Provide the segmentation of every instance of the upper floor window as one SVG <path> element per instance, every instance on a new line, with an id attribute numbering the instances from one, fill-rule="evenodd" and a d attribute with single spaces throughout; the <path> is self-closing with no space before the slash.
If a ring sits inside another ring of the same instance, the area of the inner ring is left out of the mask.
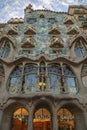
<path id="1" fill-rule="evenodd" d="M 83 84 L 86 88 L 87 86 L 87 64 L 86 62 L 83 66 L 81 75 Z"/>
<path id="2" fill-rule="evenodd" d="M 54 65 L 49 65 L 48 68 L 48 73 L 50 84 L 50 89 L 53 91 L 61 93 L 61 92 L 65 92 L 76 93 L 77 91 L 76 82 L 76 78 L 74 74 L 69 67 L 63 64 L 61 67 L 59 64 L 55 65 L 53 64 Z"/>
<path id="3" fill-rule="evenodd" d="M 33 24 L 38 21 L 37 20 L 36 18 L 26 18 L 26 22 L 30 24 Z"/>
<path id="4" fill-rule="evenodd" d="M 50 18 L 49 17 L 48 22 L 52 24 L 56 22 L 56 19 L 54 18 Z"/>
<path id="5" fill-rule="evenodd" d="M 10 47 L 9 41 L 5 40 L 2 45 L 0 49 L 0 57 L 7 58 L 9 56 L 11 48 Z"/>
<path id="6" fill-rule="evenodd" d="M 75 50 L 76 56 L 81 57 L 85 57 L 86 55 L 86 50 L 85 43 L 84 42 L 80 40 L 81 41 L 77 41 L 75 45 Z"/>
<path id="7" fill-rule="evenodd" d="M 0 87 L 1 87 L 4 80 L 5 75 L 3 66 L 2 65 L 1 63 L 0 65 Z"/>
<path id="8" fill-rule="evenodd" d="M 82 21 L 86 20 L 86 19 L 83 15 L 79 15 L 78 18 L 81 22 Z"/>

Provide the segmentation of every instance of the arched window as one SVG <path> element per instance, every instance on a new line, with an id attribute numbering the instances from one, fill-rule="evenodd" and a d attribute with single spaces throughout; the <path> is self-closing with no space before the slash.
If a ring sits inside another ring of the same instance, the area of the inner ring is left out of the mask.
<path id="1" fill-rule="evenodd" d="M 83 84 L 86 88 L 87 86 L 87 64 L 86 62 L 83 66 L 81 75 Z"/>
<path id="2" fill-rule="evenodd" d="M 38 68 L 36 65 L 30 64 L 26 64 L 24 70 L 24 89 L 25 93 L 31 92 L 32 90 L 32 92 L 35 91 L 35 90 L 37 86 L 37 82 L 38 84 L 37 80 L 37 76 Z"/>
<path id="3" fill-rule="evenodd" d="M 9 56 L 10 52 L 11 48 L 10 50 L 10 45 L 8 40 L 4 40 L 2 45 L 0 49 L 0 57 L 7 58 Z"/>
<path id="4" fill-rule="evenodd" d="M 74 120 L 74 116 L 69 110 L 65 108 L 61 108 L 58 112 L 58 114 L 57 112 L 58 122 L 59 130 L 74 130 L 75 128 Z"/>
<path id="5" fill-rule="evenodd" d="M 52 130 L 52 125 L 51 118 L 52 120 L 51 115 L 50 110 L 49 112 L 46 108 L 42 107 L 43 108 L 39 108 L 34 114 L 33 125 L 33 130 Z"/>
<path id="6" fill-rule="evenodd" d="M 64 79 L 65 90 L 66 90 L 72 93 L 76 93 L 77 91 L 76 81 L 76 77 L 69 67 L 67 65 L 63 65 L 62 67 L 63 71 Z"/>
<path id="7" fill-rule="evenodd" d="M 9 89 L 10 93 L 16 93 L 21 89 L 22 81 L 22 75 L 23 65 L 21 64 L 17 66 L 13 71 L 10 76 L 10 78 Z"/>
<path id="8" fill-rule="evenodd" d="M 14 130 L 25 130 L 26 129 L 27 130 L 28 128 L 28 118 L 29 114 L 27 110 L 25 108 L 21 107 L 22 108 L 17 109 L 13 114 L 12 128 Z"/>
<path id="9" fill-rule="evenodd" d="M 70 69 L 69 67 L 64 64 L 61 66 L 59 64 L 57 65 L 49 65 L 48 68 L 48 73 L 50 84 L 50 88 L 53 92 L 54 91 L 58 93 L 59 91 L 59 93 L 64 92 L 76 93 L 77 91 L 76 82 L 76 78 L 74 74 Z"/>
<path id="10" fill-rule="evenodd" d="M 78 40 L 77 42 L 76 40 L 75 48 L 75 52 L 76 56 L 81 57 L 85 57 L 86 55 L 86 51 L 85 42 L 82 40 Z"/>
<path id="11" fill-rule="evenodd" d="M 0 64 L 0 87 L 1 87 L 5 76 L 4 69 L 1 63 Z"/>

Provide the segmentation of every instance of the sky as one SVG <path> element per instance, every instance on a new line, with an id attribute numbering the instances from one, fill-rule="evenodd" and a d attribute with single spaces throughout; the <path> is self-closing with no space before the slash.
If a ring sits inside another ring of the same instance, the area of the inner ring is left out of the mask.
<path id="1" fill-rule="evenodd" d="M 34 10 L 35 9 L 46 9 L 55 11 L 59 11 L 66 12 L 68 9 L 69 5 L 83 5 L 87 6 L 87 0 L 0 0 L 0 23 L 5 23 L 11 18 L 17 18 L 15 17 L 19 18 L 22 17 L 20 18 L 24 18 L 24 9 L 27 8 L 25 7 L 29 5 L 29 3 L 32 4 Z"/>

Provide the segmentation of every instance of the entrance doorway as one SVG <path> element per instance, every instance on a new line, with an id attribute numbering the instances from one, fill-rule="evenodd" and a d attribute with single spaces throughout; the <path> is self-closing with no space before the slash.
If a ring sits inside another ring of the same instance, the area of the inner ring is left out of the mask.
<path id="1" fill-rule="evenodd" d="M 51 127 L 51 116 L 50 112 L 46 109 L 45 108 L 41 108 L 39 109 L 35 112 L 33 121 L 34 125 L 34 130 L 52 130 Z"/>
<path id="2" fill-rule="evenodd" d="M 59 130 L 75 130 L 74 127 L 75 129 L 74 122 L 74 116 L 68 109 L 64 108 L 63 108 L 59 110 L 57 116 L 58 114 L 58 122 Z"/>
<path id="3" fill-rule="evenodd" d="M 24 108 L 20 108 L 16 110 L 13 114 L 12 126 L 12 130 L 27 130 L 28 128 L 28 111 Z"/>

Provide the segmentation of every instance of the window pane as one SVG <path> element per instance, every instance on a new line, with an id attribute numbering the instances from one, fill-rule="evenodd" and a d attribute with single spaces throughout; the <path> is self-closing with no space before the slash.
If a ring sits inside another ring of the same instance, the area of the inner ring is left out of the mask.
<path id="1" fill-rule="evenodd" d="M 4 69 L 2 65 L 1 63 L 0 66 L 0 88 L 4 80 L 4 75 L 5 77 L 4 73 Z"/>
<path id="2" fill-rule="evenodd" d="M 78 41 L 78 43 L 76 43 L 75 48 L 75 50 L 76 56 L 81 57 L 81 56 L 84 57 L 86 56 L 86 49 L 83 43 L 83 41 Z"/>
<path id="3" fill-rule="evenodd" d="M 27 93 L 33 91 L 35 91 L 35 89 L 37 85 L 37 77 L 38 67 L 36 65 L 30 64 L 26 64 L 24 70 L 24 92 Z"/>
<path id="4" fill-rule="evenodd" d="M 3 44 L 0 51 L 0 57 L 1 57 L 5 58 L 9 56 L 10 52 L 10 46 L 8 41 L 4 41 L 6 42 L 4 43 Z"/>
<path id="5" fill-rule="evenodd" d="M 67 82 L 68 86 L 70 92 L 74 93 L 78 92 L 77 91 L 75 80 L 74 78 L 67 78 Z"/>
<path id="6" fill-rule="evenodd" d="M 21 84 L 22 80 L 21 82 L 22 75 L 22 71 L 23 67 L 24 66 L 20 65 L 16 67 L 13 71 L 10 76 L 10 80 L 9 89 L 10 93 L 16 93 L 21 87 L 22 82 Z"/>
<path id="7" fill-rule="evenodd" d="M 36 87 L 37 83 L 37 75 L 35 74 L 28 74 L 30 75 L 25 75 L 25 80 L 24 87 L 24 91 L 26 89 L 30 91 L 34 91 Z"/>

